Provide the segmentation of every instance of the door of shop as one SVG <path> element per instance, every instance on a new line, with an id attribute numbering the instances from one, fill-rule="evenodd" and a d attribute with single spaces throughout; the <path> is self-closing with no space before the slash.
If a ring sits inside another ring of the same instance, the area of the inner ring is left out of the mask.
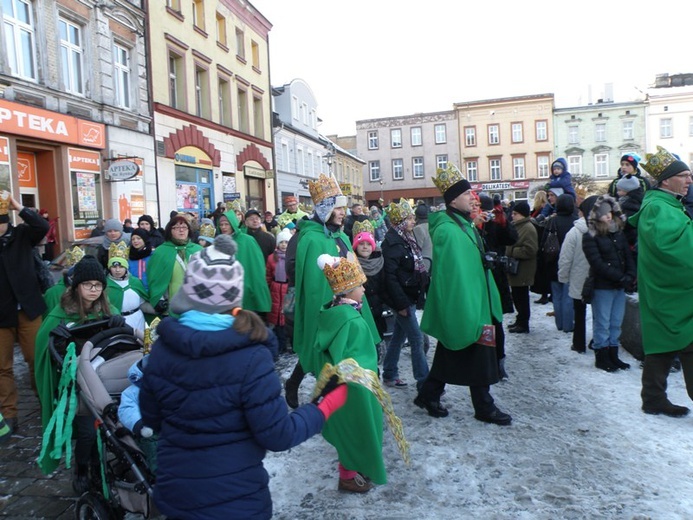
<path id="1" fill-rule="evenodd" d="M 186 212 L 195 214 L 199 220 L 207 214 L 211 214 L 214 206 L 212 183 L 212 170 L 203 168 L 175 165 L 176 179 L 176 187 L 177 209 L 180 212 Z"/>

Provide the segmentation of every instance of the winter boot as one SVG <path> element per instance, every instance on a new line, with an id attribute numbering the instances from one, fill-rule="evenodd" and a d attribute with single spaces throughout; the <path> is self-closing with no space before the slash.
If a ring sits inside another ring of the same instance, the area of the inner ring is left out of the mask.
<path id="1" fill-rule="evenodd" d="M 297 362 L 295 367 L 290 377 L 285 381 L 285 398 L 288 406 L 294 409 L 298 408 L 299 404 L 298 391 L 305 374 L 301 366 L 300 362 Z"/>
<path id="2" fill-rule="evenodd" d="M 619 359 L 618 355 L 619 347 L 617 346 L 608 347 L 609 353 L 609 359 L 613 365 L 619 369 L 626 370 L 630 368 L 630 364 L 626 363 Z"/>
<path id="3" fill-rule="evenodd" d="M 595 350 L 595 367 L 608 372 L 614 372 L 619 369 L 610 361 L 609 352 L 608 348 L 600 348 Z"/>

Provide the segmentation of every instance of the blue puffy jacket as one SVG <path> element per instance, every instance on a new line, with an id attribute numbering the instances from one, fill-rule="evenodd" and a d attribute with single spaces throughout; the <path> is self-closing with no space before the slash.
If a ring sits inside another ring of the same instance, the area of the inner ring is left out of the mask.
<path id="1" fill-rule="evenodd" d="M 188 327 L 168 317 L 157 328 L 159 338 L 153 346 L 140 388 L 140 406 L 144 423 L 159 433 L 157 478 L 154 499 L 161 512 L 169 517 L 190 519 L 249 518 L 272 518 L 272 505 L 268 485 L 269 477 L 262 463 L 266 450 L 283 451 L 295 446 L 321 430 L 325 418 L 316 406 L 308 403 L 289 414 L 281 390 L 280 380 L 275 371 L 271 349 L 276 347 L 276 339 L 272 333 L 265 344 L 256 344 L 234 330 L 202 331 Z"/>

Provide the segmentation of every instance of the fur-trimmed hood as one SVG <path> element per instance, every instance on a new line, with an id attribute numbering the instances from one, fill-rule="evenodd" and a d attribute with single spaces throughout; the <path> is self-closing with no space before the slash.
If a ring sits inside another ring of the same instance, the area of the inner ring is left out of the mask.
<path id="1" fill-rule="evenodd" d="M 620 230 L 624 227 L 625 217 L 617 201 L 609 195 L 601 195 L 596 200 L 591 210 L 587 221 L 588 231 L 591 236 L 604 235 Z M 609 212 L 613 213 L 613 224 L 606 223 L 599 220 L 600 217 L 605 215 Z"/>

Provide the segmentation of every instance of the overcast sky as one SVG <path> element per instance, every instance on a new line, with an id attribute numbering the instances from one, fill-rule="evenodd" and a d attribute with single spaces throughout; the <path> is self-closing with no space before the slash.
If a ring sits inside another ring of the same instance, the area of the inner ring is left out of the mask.
<path id="1" fill-rule="evenodd" d="M 250 0 L 273 25 L 269 36 L 272 85 L 279 86 L 299 77 L 308 83 L 317 99 L 322 134 L 354 135 L 356 120 L 453 109 L 452 103 L 511 96 L 554 93 L 557 107 L 579 106 L 604 96 L 604 85 L 612 82 L 615 102 L 643 98 L 636 88 L 643 90 L 654 81 L 656 74 L 693 72 L 691 33 L 686 25 L 683 4 L 670 0 L 647 3 L 637 0 L 586 0 L 569 4 L 546 0 L 455 2 L 447 0 L 430 0 L 426 2 L 404 2 L 400 0 Z"/>

